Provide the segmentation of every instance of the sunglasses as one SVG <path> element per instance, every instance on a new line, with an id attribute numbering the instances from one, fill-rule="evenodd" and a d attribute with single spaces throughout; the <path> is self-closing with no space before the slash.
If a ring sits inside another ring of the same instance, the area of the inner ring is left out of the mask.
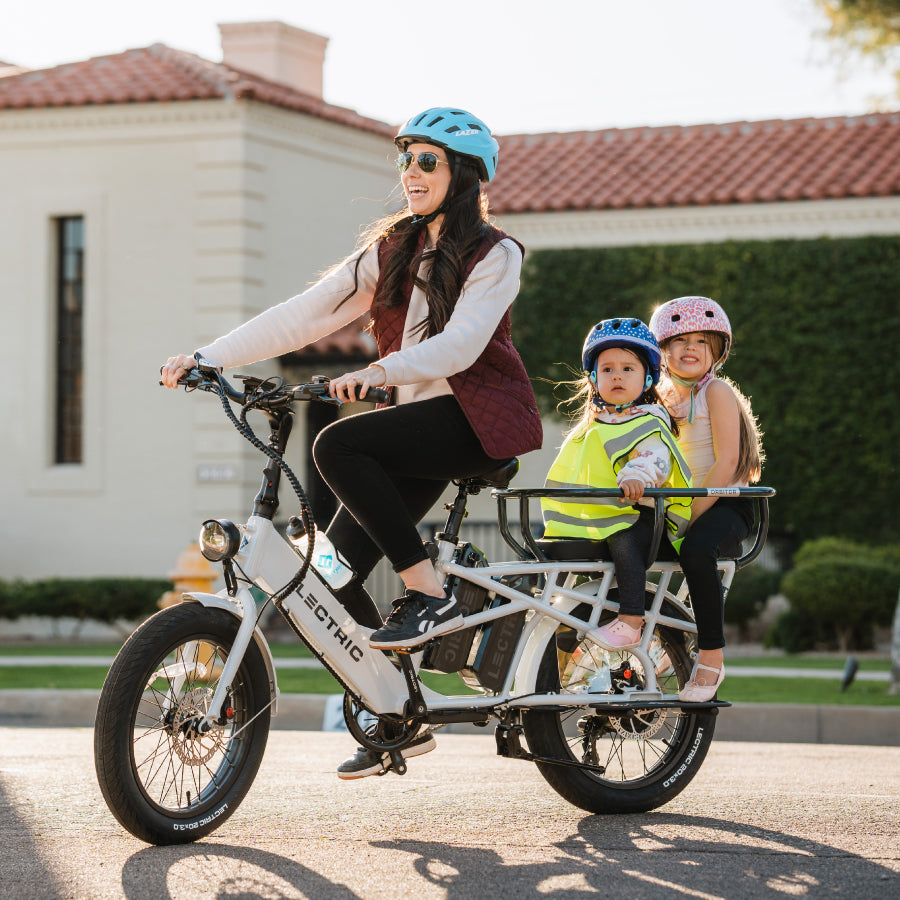
<path id="1" fill-rule="evenodd" d="M 397 168 L 401 173 L 407 171 L 414 160 L 422 172 L 426 174 L 430 174 L 434 172 L 439 164 L 450 164 L 444 160 L 439 159 L 433 152 L 423 152 L 416 155 L 409 152 L 403 152 L 398 155 L 396 162 Z"/>

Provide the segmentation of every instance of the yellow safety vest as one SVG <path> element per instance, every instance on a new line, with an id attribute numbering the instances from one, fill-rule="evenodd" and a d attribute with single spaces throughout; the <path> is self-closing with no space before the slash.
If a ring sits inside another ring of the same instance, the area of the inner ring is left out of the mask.
<path id="1" fill-rule="evenodd" d="M 636 444 L 652 435 L 658 435 L 669 448 L 673 463 L 671 474 L 662 487 L 691 488 L 690 470 L 671 432 L 657 416 L 647 413 L 624 422 L 615 424 L 596 422 L 581 436 L 570 436 L 564 443 L 548 474 L 545 486 L 549 488 L 611 488 L 616 486 L 616 475 L 627 462 L 629 454 Z M 619 531 L 629 527 L 637 521 L 639 513 L 636 507 L 623 506 L 620 499 L 610 497 L 578 498 L 568 501 L 543 498 L 542 507 L 546 537 L 602 540 Z M 666 498 L 667 533 L 675 549 L 679 548 L 690 519 L 691 498 Z"/>

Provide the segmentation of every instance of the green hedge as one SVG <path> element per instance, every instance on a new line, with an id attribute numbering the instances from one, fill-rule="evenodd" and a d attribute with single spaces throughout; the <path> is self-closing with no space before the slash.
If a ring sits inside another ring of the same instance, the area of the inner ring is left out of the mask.
<path id="1" fill-rule="evenodd" d="M 514 307 L 514 334 L 546 414 L 556 407 L 550 384 L 571 377 L 564 364 L 579 367 L 581 344 L 589 328 L 600 319 L 616 315 L 637 315 L 647 320 L 656 304 L 678 296 L 703 293 L 723 303 L 735 331 L 735 349 L 725 369 L 750 397 L 761 422 L 768 459 L 762 482 L 779 490 L 771 506 L 773 531 L 795 533 L 800 541 L 831 533 L 874 544 L 900 540 L 896 459 L 897 414 L 892 383 L 896 381 L 897 338 L 900 333 L 900 237 L 869 237 L 856 239 L 797 241 L 732 241 L 715 244 L 534 251 L 526 259 L 520 297 Z"/>
<path id="2" fill-rule="evenodd" d="M 0 582 L 0 618 L 16 618 L 23 616 L 73 617 L 79 619 L 94 619 L 108 623 L 121 619 L 131 620 L 144 618 L 157 611 L 157 601 L 167 591 L 172 590 L 172 582 L 161 579 L 112 578 L 79 579 L 56 578 L 29 582 Z"/>

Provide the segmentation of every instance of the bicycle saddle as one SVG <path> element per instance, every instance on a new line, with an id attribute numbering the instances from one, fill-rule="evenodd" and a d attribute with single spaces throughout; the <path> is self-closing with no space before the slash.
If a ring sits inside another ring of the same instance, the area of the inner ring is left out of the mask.
<path id="1" fill-rule="evenodd" d="M 476 491 L 487 488 L 505 489 L 519 470 L 519 459 L 514 457 L 498 464 L 497 468 L 485 473 L 470 478 L 460 479 L 458 483 L 471 491 Z"/>

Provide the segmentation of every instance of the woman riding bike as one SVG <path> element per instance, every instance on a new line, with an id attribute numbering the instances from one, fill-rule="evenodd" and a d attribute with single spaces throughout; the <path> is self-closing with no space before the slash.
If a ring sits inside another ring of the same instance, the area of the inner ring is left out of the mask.
<path id="1" fill-rule="evenodd" d="M 355 574 L 355 579 L 336 594 L 358 623 L 375 629 L 370 646 L 383 649 L 410 649 L 459 626 L 463 620 L 454 596 L 446 597 L 416 527 L 451 481 L 495 469 L 498 461 L 541 447 L 542 428 L 532 387 L 510 336 L 510 307 L 518 292 L 523 246 L 487 222 L 487 199 L 480 187 L 496 173 L 499 147 L 484 122 L 463 110 L 434 107 L 409 118 L 396 135 L 398 169 L 408 208 L 373 224 L 356 251 L 305 292 L 275 306 L 196 353 L 221 368 L 244 365 L 300 349 L 369 312 L 379 354 L 378 361 L 330 381 L 330 395 L 342 401 L 364 396 L 371 387 L 391 386 L 391 405 L 335 422 L 320 433 L 313 448 L 316 465 L 341 504 L 326 533 Z M 363 584 L 382 556 L 387 556 L 407 589 L 384 624 Z M 342 777 L 359 777 L 381 771 L 379 754 L 362 749 L 341 767 Z M 162 382 L 171 389 L 195 362 L 193 354 L 172 356 L 162 369 Z M 434 739 L 426 732 L 403 752 L 411 756 L 434 748 Z"/>

